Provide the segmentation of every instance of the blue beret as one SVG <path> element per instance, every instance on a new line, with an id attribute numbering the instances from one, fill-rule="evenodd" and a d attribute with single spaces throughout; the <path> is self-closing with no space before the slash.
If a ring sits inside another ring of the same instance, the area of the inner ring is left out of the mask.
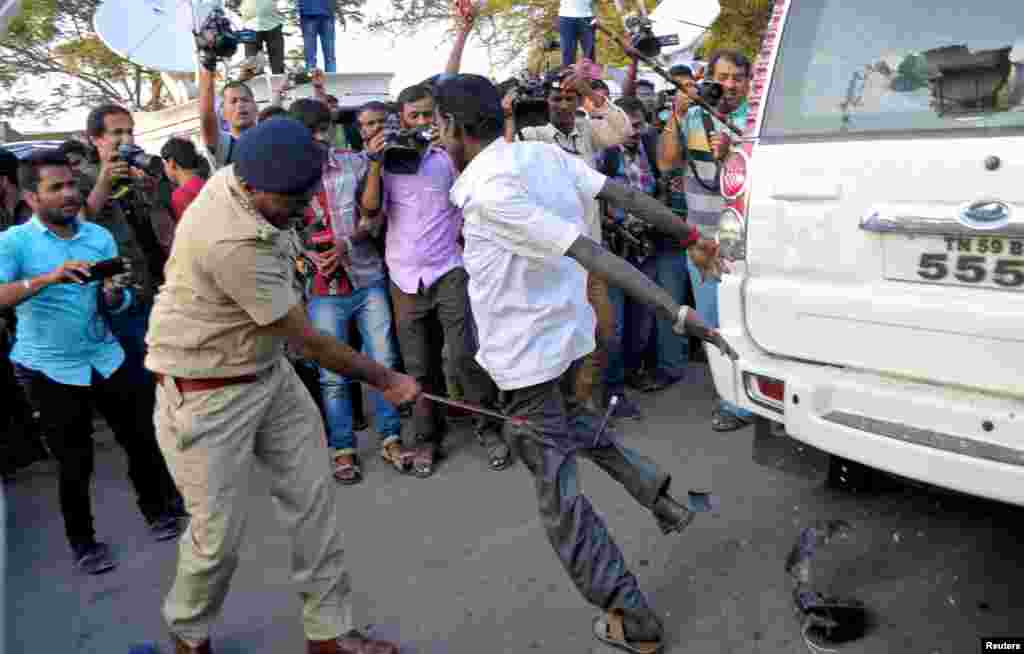
<path id="1" fill-rule="evenodd" d="M 306 192 L 320 180 L 327 150 L 314 140 L 311 131 L 299 122 L 290 118 L 280 117 L 265 121 L 245 131 L 237 143 L 234 161 L 236 174 L 256 191 L 286 194 L 296 194 Z"/>

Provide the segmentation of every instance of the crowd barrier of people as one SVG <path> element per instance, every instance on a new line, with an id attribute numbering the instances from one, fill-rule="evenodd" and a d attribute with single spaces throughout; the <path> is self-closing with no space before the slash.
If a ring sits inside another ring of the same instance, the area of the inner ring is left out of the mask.
<path id="1" fill-rule="evenodd" d="M 459 73 L 461 55 L 475 18 L 467 13 L 445 73 L 400 91 L 395 103 L 368 103 L 347 125 L 319 70 L 312 74 L 315 97 L 287 103 L 285 86 L 262 111 L 244 80 L 216 87 L 215 60 L 199 73 L 200 143 L 173 137 L 160 150 L 160 169 L 134 147 L 134 119 L 117 104 L 94 107 L 87 120 L 86 138 L 20 160 L 0 148 L 0 336 L 4 475 L 49 457 L 57 462 L 60 505 L 75 564 L 83 573 L 100 574 L 117 566 L 111 550 L 92 530 L 93 412 L 101 414 L 125 452 L 141 512 L 157 541 L 181 536 L 178 574 L 163 610 L 180 652 L 209 651 L 208 628 L 224 598 L 242 534 L 232 479 L 253 456 L 264 457 L 279 476 L 297 552 L 296 575 L 314 580 L 303 593 L 309 652 L 370 651 L 372 642 L 353 632 L 334 650 L 351 626 L 331 612 L 347 600 L 333 492 L 307 483 L 325 468 L 339 485 L 359 484 L 366 476 L 357 435 L 374 425 L 377 455 L 397 472 L 428 479 L 446 457 L 442 441 L 454 422 L 467 418 L 492 470 L 504 470 L 520 457 L 536 478 L 550 537 L 570 573 L 588 556 L 606 561 L 611 578 L 572 574 L 586 599 L 609 610 L 598 637 L 643 645 L 661 640 L 661 626 L 638 592 L 604 526 L 582 496 L 574 500 L 559 473 L 572 455 L 541 427 L 542 446 L 489 417 L 438 408 L 420 390 L 549 422 L 552 397 L 570 403 L 575 421 L 610 413 L 617 421 L 643 418 L 631 392 L 659 392 L 684 380 L 706 331 L 682 324 L 692 305 L 712 329 L 717 326 L 715 280 L 692 247 L 714 237 L 723 202 L 715 187 L 716 165 L 729 154 L 730 140 L 691 103 L 695 75 L 684 65 L 669 72 L 686 90 L 667 99 L 638 77 L 635 60 L 615 101 L 587 59 L 537 80 L 548 117 L 545 125 L 516 124 L 529 83 L 500 84 Z M 580 449 L 623 481 L 667 533 L 685 528 L 693 513 L 667 496 L 668 478 L 601 440 L 604 449 Z M 534 176 L 548 168 L 578 189 L 531 216 L 482 209 L 512 196 L 508 175 Z M 725 90 L 717 109 L 739 124 L 745 119 L 751 63 L 739 52 L 723 51 L 709 57 L 706 75 Z M 532 231 L 548 215 L 567 220 L 557 242 L 574 233 L 626 261 L 665 291 L 653 301 L 643 285 L 576 241 L 565 242 L 557 266 Z M 533 346 L 511 330 L 557 340 L 562 351 L 579 353 L 552 377 L 531 370 Z M 551 301 L 578 319 L 573 332 L 532 334 L 531 304 Z M 313 1 L 302 18 L 310 68 L 315 65 L 315 36 L 323 39 L 327 71 L 334 70 L 333 37 Z M 594 50 L 578 8 L 561 17 L 562 40 Z M 530 269 L 518 260 L 545 262 L 564 289 L 530 292 Z M 280 24 L 268 19 L 258 25 L 275 73 L 280 71 Z M 714 412 L 714 430 L 745 427 L 751 417 L 723 404 Z M 656 203 L 647 205 L 600 187 L 609 179 Z M 125 265 L 107 274 L 94 264 L 116 257 Z M 203 406 L 203 396 L 220 393 L 217 412 Z M 492 149 L 542 142 L 498 156 Z M 287 366 L 275 363 L 278 347 L 287 348 Z M 495 130 L 498 144 L 474 150 Z M 587 551 L 565 552 L 573 538 Z"/>

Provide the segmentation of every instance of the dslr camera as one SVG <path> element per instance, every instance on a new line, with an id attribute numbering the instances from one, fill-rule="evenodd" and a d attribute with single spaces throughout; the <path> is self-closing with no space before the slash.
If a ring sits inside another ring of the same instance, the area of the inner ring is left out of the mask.
<path id="1" fill-rule="evenodd" d="M 259 35 L 253 30 L 235 30 L 222 8 L 213 8 L 200 28 L 194 35 L 196 45 L 202 65 L 209 70 L 215 70 L 216 66 L 219 61 L 232 58 L 236 53 L 240 43 L 256 43 Z"/>
<path id="2" fill-rule="evenodd" d="M 399 116 L 395 113 L 390 113 L 386 119 L 384 130 L 383 166 L 385 170 L 394 174 L 417 174 L 423 149 L 430 145 L 435 136 L 433 128 L 429 126 L 405 129 L 401 128 Z"/>
<path id="3" fill-rule="evenodd" d="M 625 27 L 629 37 L 631 46 L 645 56 L 651 58 L 659 56 L 663 47 L 678 46 L 680 42 L 679 35 L 655 36 L 651 20 L 645 16 L 631 15 L 625 19 Z"/>
<path id="4" fill-rule="evenodd" d="M 703 80 L 697 84 L 698 96 L 711 107 L 717 107 L 721 100 L 724 94 L 724 88 L 720 83 L 709 80 Z"/>

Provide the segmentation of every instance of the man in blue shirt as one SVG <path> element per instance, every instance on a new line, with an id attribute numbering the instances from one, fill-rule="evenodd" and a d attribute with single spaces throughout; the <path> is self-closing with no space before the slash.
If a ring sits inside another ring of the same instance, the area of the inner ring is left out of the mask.
<path id="1" fill-rule="evenodd" d="M 324 71 L 330 73 L 336 72 L 335 46 L 335 19 L 332 0 L 297 0 L 304 47 L 304 51 L 307 70 L 312 71 L 317 68 L 317 36 L 323 49 L 324 63 Z"/>
<path id="2" fill-rule="evenodd" d="M 177 537 L 184 528 L 182 503 L 156 442 L 153 421 L 125 365 L 125 352 L 109 329 L 109 315 L 126 310 L 132 304 L 132 293 L 117 281 L 85 282 L 93 263 L 118 256 L 114 237 L 104 227 L 78 219 L 83 202 L 68 160 L 57 151 L 41 151 L 25 161 L 20 172 L 21 189 L 34 214 L 28 222 L 0 233 L 0 307 L 15 307 L 17 316 L 16 343 L 10 355 L 26 392 L 40 413 L 51 450 L 59 464 L 59 497 L 67 535 L 80 571 L 95 574 L 116 566 L 108 547 L 95 539 L 89 486 L 93 470 L 93 403 L 97 406 L 127 454 L 130 477 L 137 491 L 139 507 L 158 541 Z"/>

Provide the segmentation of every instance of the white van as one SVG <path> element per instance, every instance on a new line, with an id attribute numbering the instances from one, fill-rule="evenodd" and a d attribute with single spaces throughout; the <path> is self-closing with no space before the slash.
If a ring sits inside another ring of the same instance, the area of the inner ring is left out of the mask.
<path id="1" fill-rule="evenodd" d="M 744 152 L 734 153 L 723 167 L 722 191 L 733 203 L 722 218 L 721 244 L 738 261 L 719 287 L 721 331 L 741 355 L 735 363 L 708 348 L 715 384 L 722 397 L 783 426 L 790 436 L 832 454 L 904 477 L 1024 506 L 1024 5 L 1018 0 L 921 0 L 913 3 L 884 0 L 778 0 L 753 76 L 751 122 Z"/>

